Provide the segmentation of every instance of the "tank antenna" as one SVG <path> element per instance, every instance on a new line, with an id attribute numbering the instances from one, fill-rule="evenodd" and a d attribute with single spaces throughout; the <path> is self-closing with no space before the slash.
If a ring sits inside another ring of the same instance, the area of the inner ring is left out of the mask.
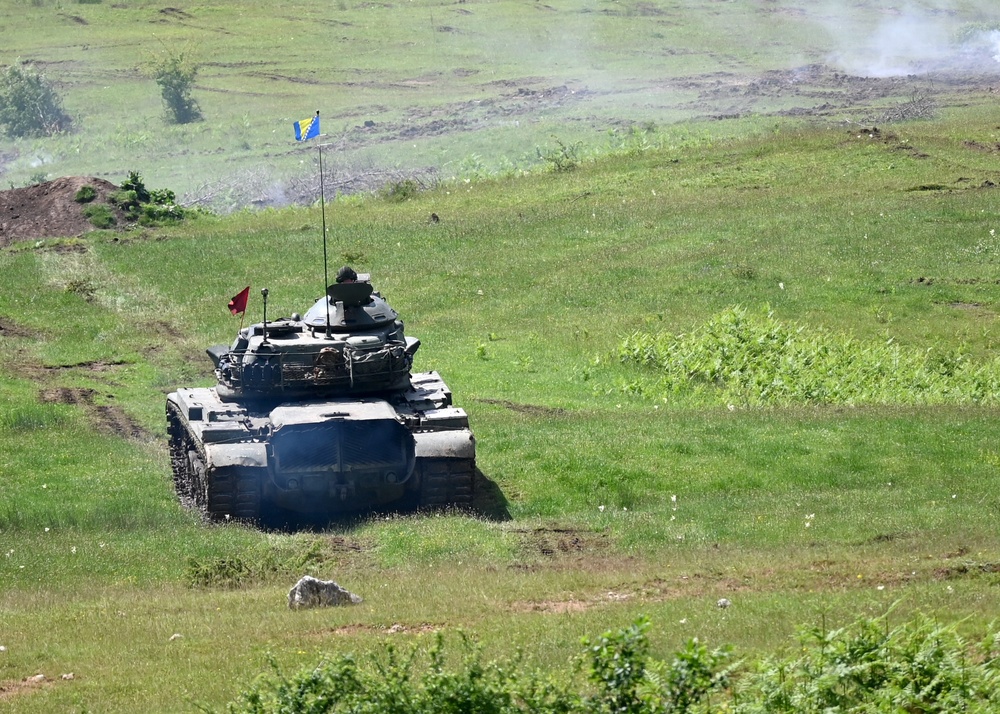
<path id="1" fill-rule="evenodd" d="M 318 146 L 321 200 L 324 275 L 324 295 L 326 295 L 326 336 L 329 340 L 331 333 L 330 300 L 327 290 L 329 285 L 328 270 L 327 243 L 327 234 L 325 210 L 325 190 L 324 179 L 322 142 Z M 317 122 L 318 122 L 320 111 L 316 110 Z"/>
<path id="2" fill-rule="evenodd" d="M 261 288 L 261 292 L 263 300 L 263 317 L 262 334 L 263 332 L 262 344 L 268 344 L 267 335 L 267 308 L 268 288 Z"/>

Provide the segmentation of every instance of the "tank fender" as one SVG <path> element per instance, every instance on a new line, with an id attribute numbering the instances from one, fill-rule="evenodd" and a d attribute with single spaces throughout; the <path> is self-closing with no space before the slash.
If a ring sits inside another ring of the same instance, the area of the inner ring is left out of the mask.
<path id="1" fill-rule="evenodd" d="M 416 458 L 442 458 L 475 459 L 475 437 L 470 429 L 457 429 L 456 430 L 414 433 Z"/>
<path id="2" fill-rule="evenodd" d="M 255 442 L 251 443 L 204 444 L 209 466 L 217 468 L 226 467 L 257 467 L 266 468 L 268 464 L 267 457 L 266 444 Z"/>

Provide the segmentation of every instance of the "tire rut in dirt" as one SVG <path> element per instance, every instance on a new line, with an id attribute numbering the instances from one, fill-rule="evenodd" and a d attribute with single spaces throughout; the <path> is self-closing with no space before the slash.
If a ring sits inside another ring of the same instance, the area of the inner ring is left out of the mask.
<path id="1" fill-rule="evenodd" d="M 61 404 L 80 407 L 84 409 L 92 426 L 100 433 L 135 440 L 148 440 L 152 435 L 137 421 L 124 412 L 120 407 L 109 405 L 99 405 L 95 403 L 96 390 L 89 388 L 58 387 L 41 390 L 39 397 L 41 402 L 51 404 Z"/>

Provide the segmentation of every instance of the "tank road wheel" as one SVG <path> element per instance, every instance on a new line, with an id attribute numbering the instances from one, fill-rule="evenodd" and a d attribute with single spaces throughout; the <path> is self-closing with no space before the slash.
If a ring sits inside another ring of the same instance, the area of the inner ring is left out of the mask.
<path id="1" fill-rule="evenodd" d="M 426 458 L 417 460 L 420 471 L 420 507 L 439 510 L 450 506 L 468 510 L 473 504 L 473 487 L 476 461 L 468 459 L 441 459 Z"/>
<path id="2" fill-rule="evenodd" d="M 213 470 L 207 482 L 207 501 L 206 508 L 208 516 L 214 521 L 235 520 L 253 522 L 259 521 L 261 510 L 261 478 L 256 469 L 220 469 Z"/>

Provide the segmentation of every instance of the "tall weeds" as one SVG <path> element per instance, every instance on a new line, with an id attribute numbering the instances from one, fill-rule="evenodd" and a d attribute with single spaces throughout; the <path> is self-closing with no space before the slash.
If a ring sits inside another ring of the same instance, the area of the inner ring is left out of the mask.
<path id="1" fill-rule="evenodd" d="M 1000 360 L 976 363 L 959 348 L 941 351 L 905 349 L 890 339 L 882 343 L 867 343 L 846 335 L 779 321 L 769 312 L 754 315 L 742 307 L 732 307 L 712 317 L 703 325 L 685 334 L 636 332 L 621 340 L 616 355 L 624 363 L 651 367 L 658 372 L 663 395 L 687 394 L 699 399 L 748 406 L 807 404 L 994 404 L 1000 401 Z"/>

